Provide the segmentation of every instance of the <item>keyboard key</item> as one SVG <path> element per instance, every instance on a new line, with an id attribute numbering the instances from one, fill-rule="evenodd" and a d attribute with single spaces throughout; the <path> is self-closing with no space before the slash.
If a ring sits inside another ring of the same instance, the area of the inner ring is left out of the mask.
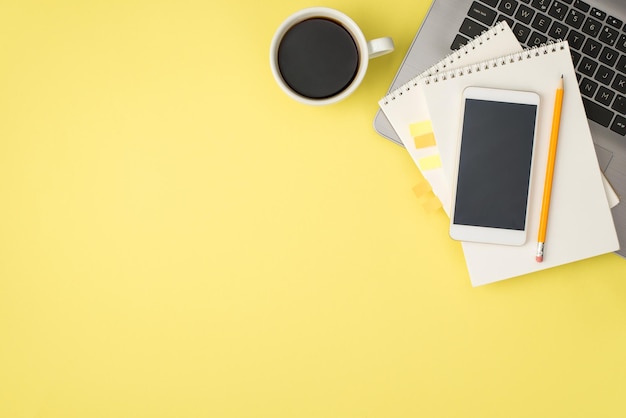
<path id="1" fill-rule="evenodd" d="M 585 36 L 571 29 L 567 36 L 567 40 L 571 48 L 577 49 L 581 49 L 585 39 Z"/>
<path id="2" fill-rule="evenodd" d="M 575 0 L 574 3 L 574 7 L 575 7 L 584 12 L 585 12 L 589 11 L 590 7 L 590 5 L 581 0 Z"/>
<path id="3" fill-rule="evenodd" d="M 531 32 L 531 29 L 518 23 L 514 26 L 513 32 L 516 37 L 521 44 L 525 44 Z"/>
<path id="4" fill-rule="evenodd" d="M 450 47 L 451 50 L 456 50 L 460 48 L 468 43 L 470 39 L 466 38 L 465 37 L 461 35 L 457 35 L 454 40 L 451 46 Z"/>
<path id="5" fill-rule="evenodd" d="M 601 28 L 601 23 L 594 19 L 590 17 L 588 17 L 585 22 L 582 29 L 583 32 L 591 36 L 596 37 L 598 34 Z"/>
<path id="6" fill-rule="evenodd" d="M 614 113 L 611 111 L 583 97 L 582 99 L 588 119 L 596 122 L 603 126 L 608 127 L 613 117 Z"/>
<path id="7" fill-rule="evenodd" d="M 572 61 L 575 68 L 577 66 L 582 56 L 581 55 L 581 54 L 572 49 L 570 49 L 570 53 L 572 57 Z"/>
<path id="8" fill-rule="evenodd" d="M 496 7 L 499 0 L 480 0 L 481 2 L 486 4 L 492 7 Z"/>
<path id="9" fill-rule="evenodd" d="M 470 38 L 473 38 L 479 35 L 487 29 L 486 27 L 467 18 L 463 22 L 459 31 Z"/>
<path id="10" fill-rule="evenodd" d="M 594 58 L 597 58 L 601 50 L 602 46 L 600 43 L 590 38 L 588 38 L 585 43 L 583 47 L 582 52 Z"/>
<path id="11" fill-rule="evenodd" d="M 597 89 L 598 91 L 598 83 L 587 78 L 583 78 L 581 82 L 580 83 L 580 93 L 588 97 L 593 97 L 593 96 L 596 92 Z"/>
<path id="12" fill-rule="evenodd" d="M 517 19 L 521 22 L 529 25 L 530 24 L 535 13 L 535 11 L 527 6 L 523 5 L 520 5 L 515 16 L 516 20 Z"/>
<path id="13" fill-rule="evenodd" d="M 617 70 L 625 74 L 626 74 L 626 56 L 622 55 L 619 59 L 616 66 L 615 67 Z"/>
<path id="14" fill-rule="evenodd" d="M 602 29 L 599 36 L 599 40 L 609 45 L 613 46 L 617 40 L 619 35 L 618 31 L 607 26 L 606 26 L 602 28 Z"/>
<path id="15" fill-rule="evenodd" d="M 605 19 L 607 15 L 605 12 L 593 7 L 592 9 L 591 7 L 590 15 L 600 20 L 604 20 Z"/>
<path id="16" fill-rule="evenodd" d="M 620 29 L 623 23 L 621 20 L 616 18 L 612 16 L 609 16 L 606 21 L 608 24 L 618 29 Z"/>
<path id="17" fill-rule="evenodd" d="M 600 87 L 595 97 L 595 100 L 599 103 L 604 105 L 608 107 L 611 103 L 615 94 L 614 92 L 604 87 L 600 86 Z"/>
<path id="18" fill-rule="evenodd" d="M 514 13 L 518 5 L 518 2 L 514 0 L 503 0 L 500 4 L 498 8 L 499 11 L 509 16 L 513 16 Z"/>
<path id="19" fill-rule="evenodd" d="M 593 76 L 598 66 L 597 62 L 587 57 L 583 57 L 578 68 L 578 71 L 588 76 Z"/>
<path id="20" fill-rule="evenodd" d="M 544 33 L 546 33 L 552 21 L 553 20 L 544 15 L 539 13 L 538 12 L 531 26 L 535 29 Z"/>
<path id="21" fill-rule="evenodd" d="M 610 48 L 605 46 L 599 56 L 599 60 L 603 63 L 609 66 L 613 66 L 617 61 L 619 54 L 618 52 Z"/>
<path id="22" fill-rule="evenodd" d="M 546 12 L 548 10 L 550 3 L 551 0 L 532 0 L 531 2 L 531 6 L 542 12 Z"/>
<path id="23" fill-rule="evenodd" d="M 625 115 L 626 113 L 626 97 L 619 95 L 618 94 L 613 103 L 614 104 L 610 107 L 620 113 L 621 115 Z"/>
<path id="24" fill-rule="evenodd" d="M 568 27 L 557 21 L 554 21 L 548 33 L 549 36 L 555 39 L 565 39 L 568 29 Z"/>
<path id="25" fill-rule="evenodd" d="M 496 11 L 489 8 L 484 5 L 477 2 L 473 2 L 468 13 L 468 16 L 473 18 L 476 20 L 489 26 L 491 26 L 495 20 L 497 13 Z"/>
<path id="26" fill-rule="evenodd" d="M 533 32 L 527 44 L 529 47 L 538 46 L 539 46 L 546 43 L 547 41 L 547 37 L 537 32 Z"/>
<path id="27" fill-rule="evenodd" d="M 626 36 L 625 34 L 621 34 L 619 39 L 617 43 L 615 44 L 616 48 L 622 52 L 626 52 Z"/>
<path id="28" fill-rule="evenodd" d="M 561 1 L 567 4 L 570 5 L 573 3 L 573 0 L 563 0 Z"/>
<path id="29" fill-rule="evenodd" d="M 582 25 L 584 19 L 584 15 L 580 12 L 576 10 L 572 9 L 571 9 L 568 14 L 565 20 L 565 23 L 579 30 Z"/>
<path id="30" fill-rule="evenodd" d="M 623 117 L 619 115 L 618 114 L 612 124 L 610 129 L 619 134 L 623 136 L 626 135 L 626 118 Z"/>
<path id="31" fill-rule="evenodd" d="M 626 78 L 623 74 L 617 73 L 615 78 L 611 86 L 613 88 L 619 92 L 623 94 L 626 94 Z"/>
<path id="32" fill-rule="evenodd" d="M 569 9 L 565 4 L 560 1 L 555 1 L 552 6 L 551 6 L 549 11 L 548 14 L 554 18 L 559 20 L 563 20 L 566 14 Z"/>
<path id="33" fill-rule="evenodd" d="M 615 74 L 615 71 L 603 65 L 600 65 L 598 69 L 594 78 L 595 80 L 600 82 L 607 86 L 611 84 L 611 80 L 612 81 Z"/>

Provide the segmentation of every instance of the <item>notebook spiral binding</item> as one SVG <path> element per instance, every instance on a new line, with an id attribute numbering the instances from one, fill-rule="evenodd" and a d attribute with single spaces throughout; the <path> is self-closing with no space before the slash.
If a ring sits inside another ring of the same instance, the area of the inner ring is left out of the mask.
<path id="1" fill-rule="evenodd" d="M 501 21 L 491 28 L 485 31 L 471 40 L 466 44 L 448 55 L 439 63 L 434 65 L 421 74 L 413 78 L 384 97 L 384 104 L 388 104 L 390 100 L 394 100 L 399 96 L 408 91 L 417 85 L 418 80 L 431 77 L 443 71 L 463 55 L 467 54 L 469 50 L 475 49 L 476 47 L 482 45 L 485 41 L 489 41 L 492 36 L 497 36 L 499 32 L 503 32 L 508 25 L 505 21 Z"/>
<path id="2" fill-rule="evenodd" d="M 559 50 L 567 48 L 568 41 L 558 40 L 556 41 L 548 41 L 547 43 L 536 46 L 495 59 L 488 60 L 480 63 L 471 65 L 424 77 L 424 84 L 436 83 L 475 72 L 488 70 L 491 68 L 502 66 L 519 61 L 527 60 Z"/>

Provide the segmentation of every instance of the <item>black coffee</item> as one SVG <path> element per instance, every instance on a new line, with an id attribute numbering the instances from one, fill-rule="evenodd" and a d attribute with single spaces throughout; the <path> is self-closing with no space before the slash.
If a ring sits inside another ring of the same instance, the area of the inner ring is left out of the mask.
<path id="1" fill-rule="evenodd" d="M 288 30 L 281 41 L 278 51 L 278 67 L 283 79 L 289 87 L 297 93 L 308 98 L 319 99 L 329 98 L 341 92 L 350 85 L 356 76 L 359 66 L 359 55 L 357 46 L 351 35 L 343 26 L 332 20 L 321 18 L 312 18 L 299 23 Z"/>

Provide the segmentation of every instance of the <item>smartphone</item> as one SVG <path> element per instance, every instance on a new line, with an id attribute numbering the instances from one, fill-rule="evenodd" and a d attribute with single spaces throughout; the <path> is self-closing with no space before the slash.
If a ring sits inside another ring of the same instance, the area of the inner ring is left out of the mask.
<path id="1" fill-rule="evenodd" d="M 531 191 L 531 179 L 540 97 L 533 92 L 473 87 L 467 87 L 463 93 L 463 105 L 461 129 L 457 152 L 458 162 L 453 179 L 453 194 L 450 217 L 450 236 L 456 240 L 509 245 L 523 245 L 526 241 L 528 218 L 528 204 Z"/>

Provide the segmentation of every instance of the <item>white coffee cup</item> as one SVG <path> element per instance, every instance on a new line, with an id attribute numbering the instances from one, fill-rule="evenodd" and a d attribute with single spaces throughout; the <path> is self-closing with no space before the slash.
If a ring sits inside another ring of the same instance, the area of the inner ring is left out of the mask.
<path id="1" fill-rule="evenodd" d="M 301 10 L 288 17 L 279 27 L 275 33 L 270 46 L 270 65 L 274 78 L 283 91 L 292 98 L 302 103 L 312 105 L 324 105 L 338 102 L 353 93 L 363 80 L 367 70 L 369 59 L 374 58 L 392 52 L 394 48 L 393 40 L 389 37 L 377 38 L 368 42 L 359 27 L 353 20 L 343 13 L 336 10 L 324 7 L 314 7 Z M 279 51 L 284 37 L 290 30 L 303 22 L 312 19 L 325 19 L 341 26 L 351 37 L 358 55 L 358 63 L 352 79 L 344 86 L 328 97 L 311 97 L 297 91 L 289 85 L 282 73 L 279 64 Z"/>

